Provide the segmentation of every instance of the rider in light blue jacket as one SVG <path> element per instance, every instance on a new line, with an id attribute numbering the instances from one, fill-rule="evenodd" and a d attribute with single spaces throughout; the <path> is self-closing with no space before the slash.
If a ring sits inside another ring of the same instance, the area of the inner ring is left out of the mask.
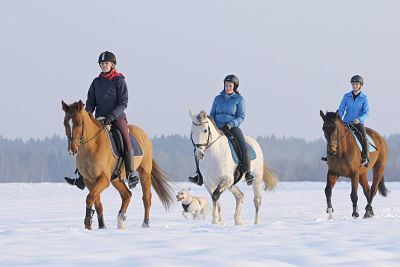
<path id="1" fill-rule="evenodd" d="M 224 90 L 217 96 L 216 96 L 213 102 L 211 110 L 210 115 L 215 121 L 218 128 L 222 128 L 226 124 L 230 124 L 231 128 L 235 127 L 239 127 L 243 121 L 245 117 L 244 103 L 244 99 L 241 95 L 236 93 L 229 95 Z"/>
<path id="2" fill-rule="evenodd" d="M 234 75 L 227 75 L 224 80 L 224 90 L 218 95 L 214 99 L 211 110 L 210 115 L 216 123 L 217 127 L 221 129 L 226 134 L 234 136 L 240 147 L 241 153 L 241 162 L 244 170 L 246 182 L 250 186 L 254 180 L 254 176 L 250 170 L 250 161 L 244 136 L 239 126 L 243 121 L 245 117 L 245 107 L 244 98 L 242 97 L 237 89 L 239 86 L 239 79 Z M 198 163 L 196 160 L 197 169 L 196 174 L 189 177 L 189 181 L 200 185 L 203 183 L 201 174 L 198 168 Z"/>
<path id="3" fill-rule="evenodd" d="M 351 77 L 352 91 L 345 94 L 339 106 L 338 112 L 340 117 L 343 118 L 344 123 L 348 124 L 352 124 L 358 130 L 358 134 L 361 140 L 363 153 L 362 154 L 361 165 L 367 165 L 369 161 L 368 150 L 368 141 L 366 135 L 366 131 L 364 125 L 365 121 L 369 114 L 369 108 L 368 97 L 361 91 L 364 81 L 362 77 L 358 75 Z"/>

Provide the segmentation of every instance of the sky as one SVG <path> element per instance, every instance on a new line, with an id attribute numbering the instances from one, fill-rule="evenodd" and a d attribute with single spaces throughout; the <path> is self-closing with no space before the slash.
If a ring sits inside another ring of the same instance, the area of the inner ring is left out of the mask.
<path id="1" fill-rule="evenodd" d="M 387 0 L 323 1 L 316 0 L 250 1 L 227 0 L 213 1 L 158 0 L 150 1 L 115 1 L 91 0 L 83 1 L 20 0 L 3 2 L 0 12 L 1 89 L 0 108 L 0 136 L 8 138 L 42 138 L 64 134 L 61 100 L 71 103 L 80 100 L 85 101 L 90 84 L 100 71 L 97 61 L 99 54 L 106 50 L 114 52 L 118 60 L 117 70 L 125 75 L 129 90 L 128 121 L 143 128 L 150 137 L 173 134 L 190 135 L 189 108 L 197 113 L 203 110 L 209 112 L 213 99 L 223 88 L 223 78 L 229 74 L 236 74 L 240 80 L 239 90 L 246 101 L 246 118 L 241 127 L 246 134 L 256 136 L 300 137 L 309 140 L 323 137 L 321 119 L 318 111 L 336 110 L 344 93 L 351 90 L 349 79 L 355 74 L 363 75 L 365 82 L 363 89 L 370 101 L 370 116 L 365 124 L 384 135 L 399 133 L 397 108 L 400 95 L 398 88 L 398 71 L 400 67 L 400 18 L 398 14 L 400 2 Z"/>
<path id="2" fill-rule="evenodd" d="M 351 184 L 347 182 L 338 182 L 333 190 L 332 201 L 336 219 L 328 220 L 325 210 L 324 183 L 280 183 L 275 192 L 263 192 L 260 210 L 260 224 L 254 225 L 253 189 L 240 182 L 244 198 L 241 215 L 242 225 L 234 226 L 235 199 L 229 191 L 221 195 L 221 209 L 224 225 L 212 225 L 210 216 L 205 220 L 184 219 L 182 206 L 177 201 L 167 213 L 154 193 L 150 215 L 150 228 L 142 229 L 143 210 L 140 185 L 134 190 L 128 211 L 125 230 L 118 230 L 116 219 L 121 200 L 117 191 L 112 187 L 102 193 L 106 230 L 98 230 L 96 214 L 93 218 L 93 231 L 84 230 L 83 220 L 85 215 L 85 198 L 88 191 L 82 191 L 65 183 L 33 183 L 29 184 L 7 183 L 0 184 L 0 257 L 3 266 L 39 266 L 44 267 L 63 266 L 133 266 L 137 267 L 148 266 L 194 266 L 198 267 L 219 266 L 239 267 L 244 266 L 258 267 L 269 266 L 285 267 L 302 266 L 342 266 L 365 267 L 397 266 L 400 259 L 400 242 L 397 234 L 400 216 L 398 204 L 400 200 L 400 183 L 385 183 L 391 192 L 386 199 L 377 194 L 373 203 L 375 217 L 370 219 L 351 218 L 352 207 L 349 195 Z M 190 194 L 205 197 L 211 206 L 211 199 L 204 187 L 192 187 Z M 359 203 L 360 217 L 364 214 L 365 198 L 359 189 Z M 178 183 L 174 188 L 175 192 L 188 184 Z"/>

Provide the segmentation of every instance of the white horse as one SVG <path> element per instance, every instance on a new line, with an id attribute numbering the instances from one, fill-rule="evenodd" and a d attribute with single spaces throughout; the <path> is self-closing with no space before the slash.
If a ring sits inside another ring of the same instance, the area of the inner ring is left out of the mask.
<path id="1" fill-rule="evenodd" d="M 236 200 L 236 207 L 234 216 L 235 224 L 237 225 L 241 224 L 240 214 L 243 201 L 243 194 L 234 183 L 234 172 L 237 165 L 232 157 L 228 139 L 216 126 L 213 120 L 203 111 L 195 116 L 190 110 L 190 116 L 192 120 L 191 137 L 195 150 L 195 155 L 199 161 L 199 168 L 204 180 L 204 184 L 210 194 L 213 201 L 212 224 L 222 224 L 223 222 L 220 211 L 221 209 L 219 199 L 220 195 L 227 189 L 231 191 Z M 254 138 L 246 136 L 245 141 L 252 146 L 256 154 L 256 159 L 250 162 L 250 168 L 255 177 L 252 185 L 254 194 L 255 216 L 254 224 L 259 224 L 259 210 L 261 203 L 261 182 L 264 181 L 264 190 L 273 190 L 278 181 L 277 177 L 265 163 L 262 151 L 259 145 Z"/>

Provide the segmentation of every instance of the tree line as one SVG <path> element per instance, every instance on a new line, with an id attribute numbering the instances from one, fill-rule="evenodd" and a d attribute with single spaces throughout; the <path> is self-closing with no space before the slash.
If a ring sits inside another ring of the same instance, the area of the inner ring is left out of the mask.
<path id="1" fill-rule="evenodd" d="M 49 138 L 41 139 L 32 139 L 25 141 L 18 139 L 13 140 L 0 137 L 0 182 L 64 182 L 63 176 L 74 176 L 75 164 L 75 157 L 68 154 L 66 137 L 55 136 Z M 326 142 L 322 139 L 307 141 L 301 138 L 279 138 L 272 135 L 270 136 L 257 138 L 263 151 L 265 160 L 276 173 L 281 181 L 325 181 L 327 168 L 326 164 L 319 159 L 326 152 Z M 192 143 L 187 136 L 175 135 L 166 136 L 162 135 L 152 139 L 155 160 L 168 174 L 172 181 L 186 181 L 187 177 L 194 172 L 195 168 Z M 385 172 L 385 181 L 400 181 L 400 134 L 386 136 L 389 147 L 389 160 Z"/>

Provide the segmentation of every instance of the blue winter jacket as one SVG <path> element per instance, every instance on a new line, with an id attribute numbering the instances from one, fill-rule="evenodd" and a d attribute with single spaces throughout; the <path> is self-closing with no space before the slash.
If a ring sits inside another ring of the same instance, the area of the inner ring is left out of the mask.
<path id="1" fill-rule="evenodd" d="M 229 123 L 231 127 L 239 127 L 243 121 L 245 117 L 245 107 L 244 98 L 240 94 L 234 93 L 230 95 L 226 94 L 224 89 L 220 94 L 215 97 L 212 106 L 211 110 L 210 115 L 214 120 L 219 128 L 222 128 L 225 124 Z"/>
<path id="2" fill-rule="evenodd" d="M 353 96 L 351 91 L 344 95 L 339 107 L 339 116 L 344 119 L 343 120 L 346 123 L 350 123 L 354 122 L 355 119 L 359 119 L 361 123 L 365 123 L 365 121 L 369 114 L 369 108 L 368 99 L 366 95 L 362 92 L 360 92 L 359 96 L 354 100 Z M 344 114 L 344 118 L 343 117 Z"/>

